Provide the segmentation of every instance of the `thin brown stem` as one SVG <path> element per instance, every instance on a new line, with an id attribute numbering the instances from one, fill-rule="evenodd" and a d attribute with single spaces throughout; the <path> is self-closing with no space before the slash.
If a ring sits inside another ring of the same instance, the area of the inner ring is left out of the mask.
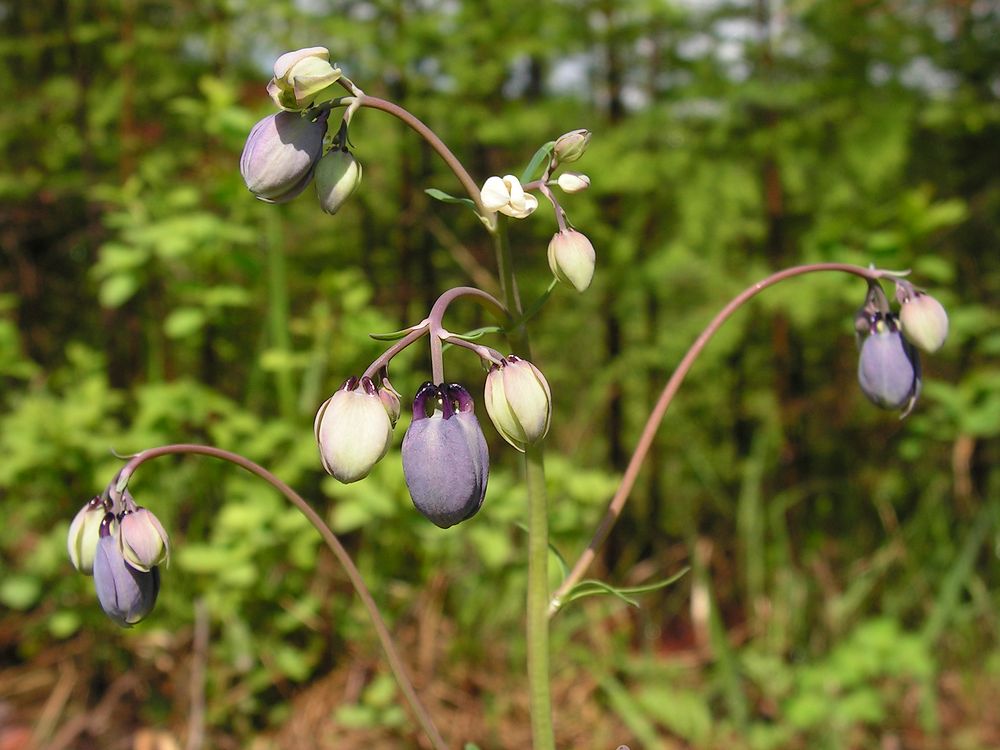
<path id="1" fill-rule="evenodd" d="M 161 456 L 176 454 L 197 454 L 209 456 L 233 463 L 269 483 L 285 496 L 314 526 L 342 566 L 350 582 L 366 609 L 399 687 L 417 721 L 436 750 L 447 750 L 447 746 L 419 698 L 393 642 L 392 638 L 375 602 L 351 558 L 336 536 L 313 508 L 288 485 L 266 469 L 246 458 L 232 452 L 210 446 L 191 444 L 175 444 L 150 449 L 132 457 L 119 473 L 114 492 L 121 494 L 135 470 L 143 463 Z"/>
<path id="2" fill-rule="evenodd" d="M 649 451 L 660 423 L 689 370 L 709 341 L 719 329 L 742 305 L 767 288 L 787 279 L 811 273 L 831 271 L 848 273 L 869 280 L 884 278 L 895 278 L 899 273 L 840 263 L 819 263 L 793 267 L 777 272 L 747 288 L 727 304 L 710 322 L 692 345 L 667 382 L 647 420 L 620 484 L 590 542 L 550 600 L 549 611 L 550 618 L 561 608 L 563 598 L 580 580 L 590 565 L 618 519 L 635 483 L 644 460 Z"/>

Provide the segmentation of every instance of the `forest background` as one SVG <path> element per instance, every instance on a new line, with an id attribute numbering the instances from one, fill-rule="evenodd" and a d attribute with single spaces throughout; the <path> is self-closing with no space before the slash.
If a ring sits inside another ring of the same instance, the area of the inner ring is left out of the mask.
<path id="1" fill-rule="evenodd" d="M 343 487 L 322 473 L 311 429 L 317 405 L 384 348 L 366 335 L 416 323 L 446 287 L 469 282 L 494 291 L 490 248 L 469 211 L 430 200 L 426 186 L 458 192 L 452 177 L 414 134 L 376 111 L 359 112 L 350 133 L 365 181 L 335 219 L 321 213 L 309 193 L 285 207 L 264 206 L 247 192 L 236 167 L 249 127 L 273 107 L 263 91 L 273 58 L 289 49 L 322 44 L 365 91 L 400 102 L 437 130 L 477 177 L 519 172 L 538 146 L 575 127 L 595 132 L 580 168 L 593 187 L 565 200 L 572 219 L 597 247 L 597 279 L 585 296 L 558 288 L 534 324 L 535 359 L 554 388 L 548 467 L 554 547 L 570 560 L 580 552 L 614 487 L 659 389 L 697 333 L 732 295 L 776 268 L 805 262 L 836 261 L 905 269 L 949 308 L 952 332 L 943 352 L 925 360 L 924 396 L 906 421 L 872 407 L 858 389 L 852 318 L 866 291 L 856 278 L 806 276 L 768 291 L 725 327 L 696 366 L 660 431 L 633 497 L 592 573 L 618 585 L 646 584 L 692 566 L 674 587 L 642 596 L 637 609 L 610 597 L 576 602 L 552 622 L 558 744 L 575 748 L 983 748 L 1000 746 L 1000 657 L 997 653 L 1000 527 L 1000 9 L 988 0 L 514 1 L 9 0 L 0 3 L 0 379 L 0 748 L 371 748 L 419 746 L 355 596 L 314 532 L 268 486 L 207 459 L 164 460 L 145 467 L 131 488 L 166 524 L 176 548 L 153 616 L 122 632 L 97 607 L 90 580 L 74 574 L 65 555 L 65 531 L 78 508 L 107 484 L 125 454 L 166 442 L 206 442 L 247 454 L 302 491 L 342 535 L 389 619 L 424 698 L 451 742 L 510 749 L 529 746 L 523 666 L 524 511 L 517 456 L 486 426 L 494 461 L 485 508 L 473 521 L 443 533 L 413 511 L 402 479 L 397 445 L 364 482 Z M 526 299 L 538 297 L 551 279 L 544 252 L 555 222 L 538 216 L 511 229 Z M 408 351 L 393 363 L 392 381 L 407 397 L 427 376 L 426 354 Z M 450 376 L 478 391 L 484 375 L 468 358 L 453 358 Z M 451 329 L 481 325 L 480 313 L 455 306 Z"/>

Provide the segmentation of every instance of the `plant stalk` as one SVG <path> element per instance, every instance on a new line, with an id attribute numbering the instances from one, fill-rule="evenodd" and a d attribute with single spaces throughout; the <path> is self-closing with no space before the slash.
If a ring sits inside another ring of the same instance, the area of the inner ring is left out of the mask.
<path id="1" fill-rule="evenodd" d="M 369 590 L 365 584 L 359 571 L 337 537 L 314 509 L 292 488 L 265 468 L 238 454 L 210 446 L 191 444 L 174 444 L 146 450 L 131 458 L 119 473 L 113 489 L 119 494 L 123 491 L 135 470 L 144 462 L 162 456 L 176 454 L 197 454 L 209 456 L 233 463 L 267 482 L 284 495 L 309 521 L 319 533 L 342 566 L 349 580 L 367 611 L 397 683 L 413 714 L 435 750 L 449 750 L 447 745 L 438 731 L 429 713 L 422 704 L 395 647 L 390 633 Z"/>
<path id="2" fill-rule="evenodd" d="M 885 278 L 894 279 L 907 272 L 887 271 L 840 263 L 816 263 L 783 269 L 750 286 L 730 301 L 710 322 L 689 349 L 669 379 L 648 418 L 621 482 L 589 544 L 554 594 L 549 606 L 549 618 L 561 608 L 565 596 L 581 579 L 615 524 L 635 483 L 644 460 L 652 444 L 657 430 L 667 410 L 689 370 L 711 338 L 736 311 L 760 292 L 784 280 L 811 273 L 832 271 L 848 273 L 872 281 Z"/>
<path id="3" fill-rule="evenodd" d="M 549 597 L 548 580 L 548 562 L 549 548 L 547 510 L 547 494 L 544 470 L 544 451 L 540 445 L 528 448 L 524 456 L 525 475 L 528 500 L 528 570 L 526 616 L 527 662 L 530 714 L 534 750 L 555 750 L 552 712 L 549 654 L 548 606 Z M 498 217 L 497 229 L 492 234 L 497 257 L 498 270 L 504 302 L 511 319 L 521 321 L 523 314 L 508 238 L 506 217 Z M 522 324 L 508 331 L 508 340 L 513 350 L 520 355 L 531 358 L 530 342 L 526 327 Z"/>

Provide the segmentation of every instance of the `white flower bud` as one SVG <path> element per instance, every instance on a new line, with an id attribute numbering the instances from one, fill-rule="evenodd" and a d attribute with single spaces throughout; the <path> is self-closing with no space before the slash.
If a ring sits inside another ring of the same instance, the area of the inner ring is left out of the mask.
<path id="1" fill-rule="evenodd" d="M 118 534 L 122 555 L 128 564 L 139 571 L 148 572 L 154 567 L 169 562 L 169 537 L 160 522 L 152 512 L 145 508 L 140 507 L 133 511 L 126 511 L 121 518 Z"/>
<path id="2" fill-rule="evenodd" d="M 321 406 L 317 414 L 314 427 L 323 465 L 327 472 L 343 483 L 352 483 L 365 477 L 379 460 L 388 452 L 392 437 L 392 425 L 386 408 L 370 378 L 351 378 L 346 384 Z"/>
<path id="3" fill-rule="evenodd" d="M 538 203 L 536 198 L 529 193 L 525 193 L 517 177 L 510 175 L 502 177 L 494 176 L 487 179 L 481 191 L 481 200 L 485 208 L 491 211 L 496 211 L 515 218 L 524 218 L 531 214 L 537 207 Z"/>
<path id="4" fill-rule="evenodd" d="M 565 192 L 570 194 L 580 192 L 587 189 L 590 185 L 590 178 L 585 174 L 574 172 L 566 172 L 559 175 L 557 179 L 558 186 Z"/>
<path id="5" fill-rule="evenodd" d="M 362 166 L 348 150 L 333 149 L 320 159 L 315 170 L 315 182 L 318 199 L 323 210 L 331 215 L 336 213 L 359 186 L 362 178 Z"/>
<path id="6" fill-rule="evenodd" d="M 333 97 L 326 91 L 341 78 L 341 70 L 332 66 L 329 61 L 329 51 L 322 47 L 311 47 L 298 50 L 281 55 L 274 64 L 274 76 L 267 87 L 268 92 L 277 106 L 285 110 L 300 111 Z"/>
<path id="7" fill-rule="evenodd" d="M 493 367 L 487 377 L 485 391 L 485 403 L 487 411 L 499 434 L 518 450 L 524 452 L 526 448 L 542 439 L 548 432 L 551 416 L 551 393 L 545 377 L 532 363 L 511 355 L 502 365 Z"/>
<path id="8" fill-rule="evenodd" d="M 556 232 L 548 246 L 548 261 L 553 274 L 559 281 L 570 285 L 579 292 L 585 291 L 591 283 L 595 268 L 596 254 L 592 244 L 586 236 L 576 230 L 569 229 Z"/>
<path id="9" fill-rule="evenodd" d="M 553 154 L 557 162 L 563 164 L 573 162 L 577 160 L 582 156 L 586 149 L 591 137 L 590 131 L 583 129 L 578 129 L 564 134 L 557 139 L 554 146 Z"/>
<path id="10" fill-rule="evenodd" d="M 935 352 L 942 347 L 948 334 L 949 322 L 945 308 L 933 297 L 922 292 L 917 291 L 902 301 L 899 317 L 901 327 L 908 340 L 925 351 L 931 353 Z"/>
<path id="11" fill-rule="evenodd" d="M 87 575 L 92 575 L 94 559 L 98 544 L 100 527 L 107 511 L 103 502 L 99 497 L 95 497 L 80 509 L 72 521 L 68 534 L 67 545 L 69 556 L 72 563 L 77 570 Z"/>

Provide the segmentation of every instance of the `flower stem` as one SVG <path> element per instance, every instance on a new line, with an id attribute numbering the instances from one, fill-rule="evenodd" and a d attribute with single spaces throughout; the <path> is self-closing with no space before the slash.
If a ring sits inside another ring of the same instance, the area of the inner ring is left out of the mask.
<path id="1" fill-rule="evenodd" d="M 174 454 L 197 454 L 209 456 L 233 463 L 267 482 L 284 495 L 309 521 L 316 529 L 342 566 L 349 580 L 365 607 L 398 685 L 417 721 L 436 750 L 449 750 L 447 745 L 436 728 L 430 715 L 419 699 L 377 606 L 352 559 L 333 532 L 311 506 L 288 485 L 266 469 L 242 456 L 216 447 L 194 444 L 173 444 L 144 451 L 131 458 L 118 475 L 115 492 L 121 494 L 135 470 L 144 462 L 162 456 Z"/>
<path id="2" fill-rule="evenodd" d="M 541 446 L 528 447 L 524 457 L 529 510 L 528 517 L 528 566 L 526 628 L 530 715 L 534 750 L 555 750 L 552 717 L 549 655 L 548 604 L 548 545 L 547 498 L 544 469 L 544 453 Z M 523 313 L 515 277 L 505 218 L 500 218 L 493 236 L 504 302 L 511 319 L 520 320 Z M 509 343 L 516 353 L 531 358 L 530 342 L 526 327 L 522 324 L 507 332 Z"/>
<path id="3" fill-rule="evenodd" d="M 719 329 L 742 305 L 767 288 L 787 279 L 811 273 L 831 271 L 848 273 L 871 281 L 883 278 L 893 278 L 902 273 L 839 263 L 818 263 L 788 268 L 773 274 L 747 288 L 727 304 L 710 322 L 689 349 L 669 379 L 648 418 L 621 482 L 589 544 L 554 594 L 549 605 L 549 618 L 561 608 L 565 596 L 583 576 L 620 515 L 666 411 L 691 367 L 709 341 Z"/>

